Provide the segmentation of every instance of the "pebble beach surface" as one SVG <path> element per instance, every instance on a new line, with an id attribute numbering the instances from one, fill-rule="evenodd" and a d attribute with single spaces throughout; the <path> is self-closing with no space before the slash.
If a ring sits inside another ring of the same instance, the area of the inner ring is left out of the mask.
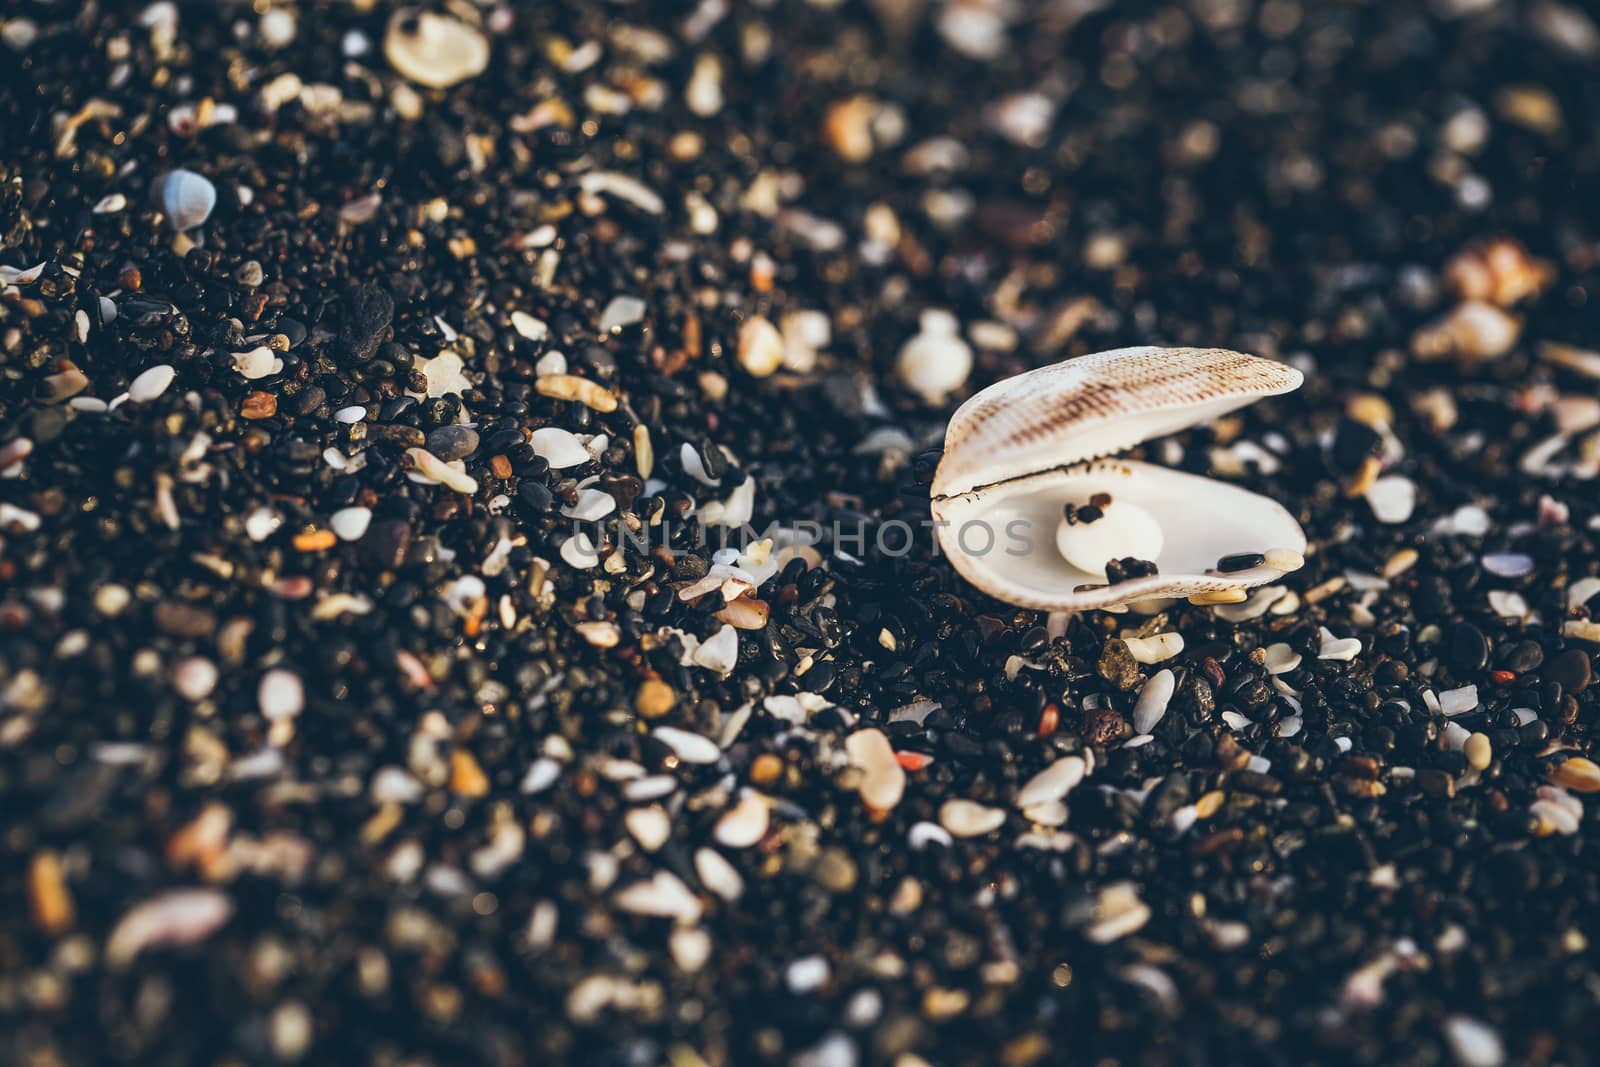
<path id="1" fill-rule="evenodd" d="M 1585 1064 L 1600 1040 L 1600 783 L 1592 677 L 1600 632 L 1600 27 L 1581 5 L 1550 0 L 1198 0 L 1143 6 L 1081 0 L 449 5 L 413 10 L 352 3 L 78 4 L 17 0 L 0 11 L 0 1061 L 11 1063 L 790 1065 L 1132 1063 Z M 948 415 L 977 387 L 1068 356 L 1138 344 L 1222 346 L 1292 363 L 1306 386 L 1138 451 L 1280 500 L 1309 535 L 1304 567 L 1238 601 L 1067 617 L 1020 610 L 978 594 L 933 547 L 927 489 Z"/>

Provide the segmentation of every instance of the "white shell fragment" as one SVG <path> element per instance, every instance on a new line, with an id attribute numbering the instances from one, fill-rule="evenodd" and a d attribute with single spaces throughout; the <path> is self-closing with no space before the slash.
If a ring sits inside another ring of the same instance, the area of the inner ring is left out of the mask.
<path id="1" fill-rule="evenodd" d="M 1175 689 L 1175 677 L 1171 669 L 1163 669 L 1152 676 L 1142 689 L 1134 708 L 1132 717 L 1134 730 L 1138 734 L 1148 734 L 1164 717 Z"/>
<path id="2" fill-rule="evenodd" d="M 1143 462 L 1109 458 L 1142 442 L 1207 422 L 1258 399 L 1293 391 L 1304 380 L 1297 369 L 1268 360 L 1220 349 L 1139 347 L 1077 357 L 994 384 L 968 399 L 951 418 L 930 495 L 940 549 L 964 578 L 994 598 L 1035 610 L 1070 611 L 1120 607 L 1136 601 L 1225 593 L 1272 583 L 1303 564 L 1306 538 L 1295 518 L 1274 501 L 1226 483 Z M 1107 563 L 1113 560 L 1155 564 L 1156 573 L 1107 581 Z M 1238 569 L 1218 570 L 1226 556 L 1263 558 L 1229 562 Z M 1143 649 L 1155 658 L 1166 648 Z M 1090 506 L 1100 515 L 1080 518 Z M 1076 521 L 1064 519 L 1070 504 Z"/>
<path id="3" fill-rule="evenodd" d="M 215 186 L 205 176 L 182 168 L 169 172 L 161 181 L 159 197 L 162 210 L 172 228 L 181 232 L 203 225 L 214 209 L 217 198 Z"/>
<path id="4" fill-rule="evenodd" d="M 553 470 L 560 470 L 590 462 L 592 458 L 574 433 L 558 427 L 543 427 L 532 431 L 530 444 L 534 452 L 545 459 Z"/>
<path id="5" fill-rule="evenodd" d="M 127 396 L 129 401 L 135 403 L 147 403 L 161 396 L 175 379 L 176 369 L 170 364 L 159 364 L 146 370 L 133 379 L 128 388 Z"/>
<path id="6" fill-rule="evenodd" d="M 845 749 L 851 764 L 860 770 L 862 776 L 858 788 L 863 803 L 870 809 L 881 812 L 892 810 L 902 798 L 906 783 L 906 773 L 897 760 L 893 749 L 885 734 L 877 729 L 872 728 L 854 732 L 845 739 Z"/>
<path id="7" fill-rule="evenodd" d="M 392 16 L 385 32 L 384 53 L 393 68 L 404 77 L 427 88 L 444 89 L 481 74 L 486 69 L 489 57 L 489 44 L 484 35 L 473 27 L 451 16 L 414 9 L 401 9 Z"/>
<path id="8" fill-rule="evenodd" d="M 284 365 L 282 359 L 271 349 L 263 345 L 247 351 L 232 354 L 234 369 L 244 378 L 250 380 L 258 380 L 281 372 Z"/>
<path id="9" fill-rule="evenodd" d="M 230 919 L 235 909 L 231 898 L 215 888 L 182 888 L 167 891 L 132 907 L 116 924 L 106 944 L 105 957 L 108 966 L 115 971 L 123 970 L 146 949 L 167 946 L 196 944 L 204 940 Z"/>

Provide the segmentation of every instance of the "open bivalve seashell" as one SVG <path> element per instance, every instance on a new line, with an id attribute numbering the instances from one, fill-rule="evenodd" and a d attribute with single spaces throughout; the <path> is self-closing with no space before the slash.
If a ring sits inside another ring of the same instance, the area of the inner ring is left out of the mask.
<path id="1" fill-rule="evenodd" d="M 1138 347 L 1078 357 L 998 382 L 966 400 L 951 419 L 931 489 L 931 507 L 941 550 L 964 578 L 991 596 L 1019 606 L 1051 612 L 1114 608 L 1140 601 L 1188 596 L 1217 602 L 1243 597 L 1243 590 L 1276 580 L 1304 563 L 1305 533 L 1282 505 L 1237 486 L 1115 455 L 1142 442 L 1204 423 L 1261 398 L 1293 391 L 1303 380 L 1299 371 L 1273 361 L 1219 349 Z"/>

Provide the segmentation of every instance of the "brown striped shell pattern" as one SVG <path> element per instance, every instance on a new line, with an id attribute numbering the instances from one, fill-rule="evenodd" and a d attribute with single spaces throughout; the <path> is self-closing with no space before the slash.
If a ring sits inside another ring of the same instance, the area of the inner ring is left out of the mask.
<path id="1" fill-rule="evenodd" d="M 1273 361 L 1222 349 L 1137 347 L 1086 355 L 1014 376 L 978 392 L 959 408 L 948 425 L 942 457 L 930 491 L 939 549 L 962 576 L 985 593 L 1021 607 L 1054 611 L 1122 608 L 1129 604 L 1183 597 L 1216 604 L 1243 599 L 1248 588 L 1275 581 L 1303 564 L 1306 537 L 1294 517 L 1273 500 L 1223 482 L 1116 455 L 1141 443 L 1202 424 L 1262 398 L 1292 391 L 1302 383 L 1300 371 Z"/>

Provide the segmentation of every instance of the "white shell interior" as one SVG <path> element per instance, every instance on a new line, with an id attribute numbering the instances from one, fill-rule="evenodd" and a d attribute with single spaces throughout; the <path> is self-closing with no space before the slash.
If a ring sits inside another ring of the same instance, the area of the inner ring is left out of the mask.
<path id="1" fill-rule="evenodd" d="M 1223 575 L 1213 571 L 1221 556 L 1285 549 L 1302 554 L 1307 546 L 1303 532 L 1293 517 L 1277 502 L 1233 485 L 1137 461 L 1105 460 L 1073 467 L 1050 470 L 932 503 L 941 550 L 968 581 L 1001 600 L 1041 610 L 1082 610 L 1108 607 L 1150 598 L 1197 595 L 1264 584 L 1282 576 L 1283 571 L 1263 566 Z M 1105 577 L 1072 567 L 1057 549 L 1055 535 L 1065 502 L 1086 503 L 1091 495 L 1102 492 L 1145 509 L 1159 522 L 1164 537 L 1155 575 L 1105 586 Z"/>

